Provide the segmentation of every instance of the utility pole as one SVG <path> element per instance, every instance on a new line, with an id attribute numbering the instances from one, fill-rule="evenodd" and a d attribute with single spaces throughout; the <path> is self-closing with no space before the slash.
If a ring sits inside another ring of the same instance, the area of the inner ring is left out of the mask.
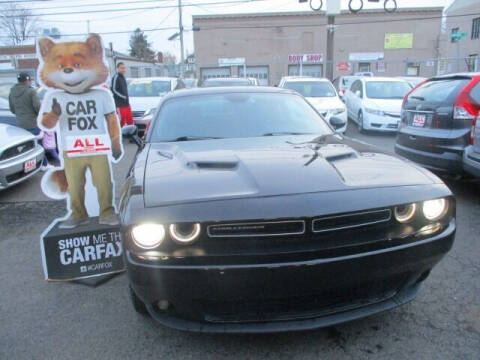
<path id="1" fill-rule="evenodd" d="M 184 60 L 184 48 L 183 31 L 182 12 L 182 5 L 181 0 L 178 0 L 179 20 L 179 30 L 181 53 L 180 75 L 183 77 L 183 72 Z"/>
<path id="2" fill-rule="evenodd" d="M 328 16 L 327 35 L 327 44 L 326 67 L 326 77 L 331 81 L 333 81 L 333 73 L 334 65 L 333 61 L 334 55 L 334 44 L 335 16 L 330 15 Z"/>
<path id="3" fill-rule="evenodd" d="M 87 34 L 90 34 L 90 20 L 87 20 Z"/>

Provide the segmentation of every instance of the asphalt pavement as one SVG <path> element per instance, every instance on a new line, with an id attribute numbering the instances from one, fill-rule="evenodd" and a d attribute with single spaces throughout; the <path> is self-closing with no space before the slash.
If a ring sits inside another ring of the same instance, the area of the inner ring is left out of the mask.
<path id="1" fill-rule="evenodd" d="M 65 210 L 63 201 L 51 201 L 42 195 L 39 186 L 40 174 L 29 181 L 0 194 L 0 359 L 224 359 L 480 359 L 480 185 L 476 182 L 447 180 L 448 184 L 457 197 L 457 214 L 458 228 L 456 240 L 452 250 L 432 272 L 416 300 L 398 309 L 342 325 L 314 331 L 261 335 L 211 335 L 186 333 L 167 329 L 148 318 L 135 313 L 130 303 L 127 290 L 127 277 L 123 274 L 96 288 L 73 283 L 48 283 L 43 278 L 39 244 L 40 233 L 54 218 L 64 214 Z M 350 126 L 347 135 L 378 146 L 392 152 L 395 136 L 386 134 L 359 134 L 354 126 Z M 135 145 L 126 143 L 126 157 L 114 169 L 118 184 L 127 172 L 135 152 Z"/>

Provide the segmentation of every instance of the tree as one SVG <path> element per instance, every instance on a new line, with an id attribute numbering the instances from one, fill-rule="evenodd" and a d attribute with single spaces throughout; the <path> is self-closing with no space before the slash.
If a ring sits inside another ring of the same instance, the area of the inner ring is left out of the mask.
<path id="1" fill-rule="evenodd" d="M 38 28 L 37 18 L 33 16 L 32 12 L 17 3 L 7 3 L 0 7 L 0 28 L 2 35 L 3 33 L 8 40 L 3 41 L 9 45 L 18 45 L 22 43 L 27 39 L 37 34 Z"/>
<path id="2" fill-rule="evenodd" d="M 175 55 L 170 53 L 171 52 L 163 52 L 163 63 L 167 65 L 171 64 L 173 65 L 177 63 L 177 60 Z"/>
<path id="3" fill-rule="evenodd" d="M 147 37 L 141 29 L 137 28 L 133 33 L 130 38 L 129 44 L 130 46 L 130 55 L 144 60 L 153 60 L 155 53 L 151 48 L 151 43 L 147 42 Z"/>

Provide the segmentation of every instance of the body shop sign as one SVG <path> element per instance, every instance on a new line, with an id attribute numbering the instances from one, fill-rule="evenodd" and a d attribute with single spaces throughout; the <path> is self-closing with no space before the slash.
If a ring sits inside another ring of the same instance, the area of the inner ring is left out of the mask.
<path id="1" fill-rule="evenodd" d="M 322 63 L 323 61 L 323 54 L 291 54 L 289 55 L 288 56 L 288 62 L 291 63 Z"/>
<path id="2" fill-rule="evenodd" d="M 77 231 L 58 229 L 56 225 L 43 239 L 42 245 L 43 249 L 42 253 L 45 276 L 47 280 L 60 281 L 78 279 L 123 271 L 125 268 L 119 229 L 95 224 L 83 226 L 81 232 Z"/>

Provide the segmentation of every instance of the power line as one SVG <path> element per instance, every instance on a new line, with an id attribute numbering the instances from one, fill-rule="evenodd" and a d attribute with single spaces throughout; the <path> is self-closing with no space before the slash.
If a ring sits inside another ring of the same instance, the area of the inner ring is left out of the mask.
<path id="1" fill-rule="evenodd" d="M 32 17 L 48 16 L 71 15 L 85 14 L 94 13 L 117 12 L 127 11 L 144 10 L 149 10 L 165 8 L 178 8 L 178 5 L 167 5 L 165 6 L 155 6 L 149 7 L 131 8 L 125 9 L 119 8 L 113 9 L 89 10 L 74 12 L 45 13 L 35 14 L 28 15 Z M 267 0 L 232 0 L 234 1 L 213 2 L 199 3 L 194 5 L 190 4 L 181 5 L 184 7 L 188 7 L 201 5 L 205 6 L 209 5 L 243 3 L 269 1 Z M 7 18 L 14 18 L 18 15 L 3 15 L 0 17 Z M 29 10 L 34 10 L 33 8 Z"/>
<path id="2" fill-rule="evenodd" d="M 154 3 L 174 1 L 175 0 L 141 0 L 139 1 L 132 1 L 105 3 L 97 3 L 78 5 L 60 6 L 56 6 L 40 8 L 29 8 L 28 10 L 34 11 L 43 10 L 50 10 L 63 9 L 67 8 L 69 9 L 73 8 L 92 7 L 103 7 L 115 5 L 131 5 L 135 4 L 135 5 L 143 3 Z M 16 9 L 3 9 L 6 11 L 14 12 L 22 9 L 14 10 Z"/>
<path id="3" fill-rule="evenodd" d="M 323 24 L 313 23 L 307 24 L 303 23 L 303 24 L 266 25 L 251 25 L 223 26 L 200 26 L 199 28 L 200 30 L 223 29 L 247 29 L 266 28 L 289 27 L 315 27 L 328 26 L 328 24 Z M 404 18 L 384 20 L 367 21 L 349 22 L 339 22 L 336 24 L 340 26 L 343 25 L 371 24 L 374 23 L 386 23 L 404 21 L 415 21 L 422 20 L 441 19 L 445 16 L 433 16 L 429 17 Z M 480 15 L 480 13 L 470 13 L 468 14 L 451 15 L 447 18 L 459 17 L 472 16 Z"/>

